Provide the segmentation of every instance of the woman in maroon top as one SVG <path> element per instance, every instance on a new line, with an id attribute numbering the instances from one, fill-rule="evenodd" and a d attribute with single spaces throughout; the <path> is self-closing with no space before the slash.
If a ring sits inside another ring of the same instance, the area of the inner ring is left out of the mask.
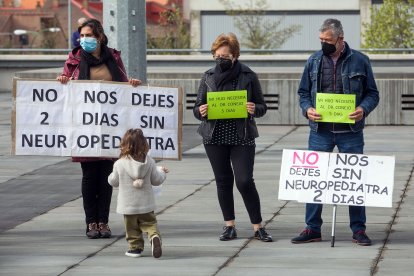
<path id="1" fill-rule="evenodd" d="M 121 53 L 114 49 L 107 47 L 108 40 L 101 24 L 97 19 L 89 19 L 78 28 L 80 35 L 80 46 L 73 49 L 69 54 L 64 66 L 63 73 L 56 79 L 65 85 L 69 80 L 101 80 L 123 82 L 128 82 L 135 87 L 142 83 L 137 79 L 128 79 L 121 57 Z M 85 215 L 87 237 L 92 239 L 99 238 L 108 238 L 112 235 L 108 224 L 109 213 L 112 194 L 112 188 L 107 181 L 109 175 L 112 171 L 114 160 L 106 158 L 94 157 L 73 157 L 72 161 L 81 163 L 82 173 L 82 192 Z"/>

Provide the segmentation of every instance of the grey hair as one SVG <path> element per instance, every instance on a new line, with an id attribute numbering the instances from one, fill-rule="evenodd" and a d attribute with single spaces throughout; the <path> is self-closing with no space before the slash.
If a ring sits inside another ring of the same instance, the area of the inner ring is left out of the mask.
<path id="1" fill-rule="evenodd" d="M 344 34 L 342 25 L 340 21 L 336 19 L 335 19 L 330 18 L 325 20 L 319 30 L 321 32 L 325 32 L 329 30 L 331 30 L 336 37 L 344 36 L 342 35 Z"/>
<path id="2" fill-rule="evenodd" d="M 77 22 L 79 26 L 86 22 L 88 20 L 86 18 L 82 17 L 83 18 L 79 18 Z"/>

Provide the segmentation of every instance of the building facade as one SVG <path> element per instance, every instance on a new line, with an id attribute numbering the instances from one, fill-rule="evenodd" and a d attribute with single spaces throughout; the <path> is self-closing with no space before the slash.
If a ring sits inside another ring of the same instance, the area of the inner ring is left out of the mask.
<path id="1" fill-rule="evenodd" d="M 293 24 L 301 25 L 301 30 L 281 46 L 280 50 L 292 50 L 296 51 L 309 50 L 315 50 L 320 48 L 320 43 L 318 38 L 319 28 L 324 20 L 328 18 L 337 18 L 343 23 L 345 35 L 345 39 L 354 49 L 359 49 L 363 39 L 362 35 L 364 22 L 369 22 L 370 18 L 370 9 L 373 4 L 380 4 L 381 1 L 365 0 L 349 0 L 345 1 L 329 0 L 267 0 L 267 8 L 264 21 L 271 22 L 282 19 L 281 29 Z M 213 41 L 220 33 L 225 33 L 232 32 L 240 37 L 240 31 L 235 25 L 232 16 L 228 15 L 224 6 L 222 0 L 192 0 L 183 2 L 185 16 L 190 20 L 191 24 L 192 48 L 200 48 L 206 50 L 210 48 Z M 247 7 L 256 0 L 238 0 L 237 5 Z"/>

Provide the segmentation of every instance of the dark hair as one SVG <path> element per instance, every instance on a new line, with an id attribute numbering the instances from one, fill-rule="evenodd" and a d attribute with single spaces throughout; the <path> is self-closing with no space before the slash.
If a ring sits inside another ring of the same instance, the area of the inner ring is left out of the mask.
<path id="1" fill-rule="evenodd" d="M 120 148 L 121 152 L 119 158 L 130 156 L 137 161 L 144 162 L 146 158 L 147 154 L 149 150 L 149 146 L 147 140 L 143 134 L 142 130 L 138 128 L 134 129 L 131 128 L 127 130 L 120 142 Z"/>
<path id="2" fill-rule="evenodd" d="M 211 47 L 211 53 L 214 55 L 217 49 L 223 46 L 228 46 L 233 57 L 237 59 L 240 55 L 240 45 L 236 36 L 234 33 L 229 33 L 227 34 L 221 34 L 216 38 Z"/>
<path id="3" fill-rule="evenodd" d="M 102 25 L 99 20 L 93 19 L 89 19 L 86 21 L 78 27 L 78 32 L 80 33 L 82 28 L 86 26 L 87 26 L 91 28 L 93 33 L 96 38 L 100 39 L 102 38 L 101 44 L 107 45 L 108 43 L 108 39 L 104 32 L 104 30 Z"/>

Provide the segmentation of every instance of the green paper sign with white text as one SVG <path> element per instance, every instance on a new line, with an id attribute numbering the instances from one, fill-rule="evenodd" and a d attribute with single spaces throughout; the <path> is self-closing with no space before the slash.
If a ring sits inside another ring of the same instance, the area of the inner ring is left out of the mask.
<path id="1" fill-rule="evenodd" d="M 207 93 L 208 115 L 208 119 L 224 119 L 247 118 L 248 117 L 246 104 L 247 102 L 247 90 L 240 90 L 238 91 L 231 91 L 209 92 Z"/>
<path id="2" fill-rule="evenodd" d="M 349 114 L 355 111 L 355 107 L 356 99 L 355 94 L 345 94 L 317 93 L 316 100 L 316 111 L 322 116 L 321 120 L 317 120 L 317 122 L 345 123 L 355 124 L 355 120 L 349 119 Z"/>

